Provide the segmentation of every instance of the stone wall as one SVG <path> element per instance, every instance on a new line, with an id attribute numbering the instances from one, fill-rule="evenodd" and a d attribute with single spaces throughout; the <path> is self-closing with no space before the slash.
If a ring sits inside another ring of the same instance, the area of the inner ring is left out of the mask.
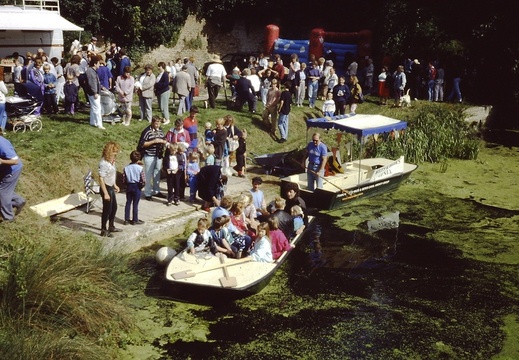
<path id="1" fill-rule="evenodd" d="M 199 21 L 195 16 L 189 15 L 181 32 L 177 44 L 172 48 L 161 46 L 150 53 L 143 55 L 142 64 L 150 63 L 155 66 L 158 62 L 162 61 L 166 62 L 180 58 L 194 56 L 197 67 L 201 68 L 205 62 L 209 61 L 213 52 L 222 56 L 228 53 L 238 52 L 243 51 L 262 52 L 264 33 L 264 27 L 251 30 L 247 30 L 245 24 L 241 23 L 237 23 L 234 27 L 231 32 L 224 32 L 220 31 L 209 22 L 203 19 Z M 185 44 L 199 37 L 202 45 L 200 49 L 191 49 Z"/>

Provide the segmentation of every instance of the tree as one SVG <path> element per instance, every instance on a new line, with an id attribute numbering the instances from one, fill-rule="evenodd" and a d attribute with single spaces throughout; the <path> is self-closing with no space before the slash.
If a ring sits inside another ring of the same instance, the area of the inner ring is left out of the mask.
<path id="1" fill-rule="evenodd" d="M 154 2 L 143 0 L 120 1 L 116 0 L 92 0 L 84 3 L 70 0 L 61 0 L 61 11 L 63 16 L 84 27 L 86 32 L 91 34 L 102 35 L 109 41 L 113 41 L 126 48 L 131 52 L 148 50 L 161 45 L 170 45 L 184 22 L 186 16 L 183 3 L 179 0 L 161 0 Z"/>

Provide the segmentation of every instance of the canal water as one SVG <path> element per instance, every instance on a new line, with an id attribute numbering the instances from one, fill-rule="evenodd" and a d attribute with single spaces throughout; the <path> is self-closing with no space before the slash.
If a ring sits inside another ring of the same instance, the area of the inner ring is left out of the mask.
<path id="1" fill-rule="evenodd" d="M 452 162 L 449 168 L 425 165 L 395 192 L 359 201 L 340 210 L 320 214 L 308 233 L 267 287 L 257 295 L 229 303 L 189 304 L 166 300 L 159 300 L 155 321 L 160 330 L 154 336 L 153 349 L 165 359 L 488 359 L 512 347 L 510 359 L 519 358 L 517 339 L 506 335 L 517 331 L 519 282 L 519 206 L 495 206 L 507 201 L 497 197 L 497 193 L 474 185 L 490 181 L 499 187 L 501 181 L 512 181 L 487 175 L 483 181 L 470 173 L 478 167 L 492 168 L 493 150 L 487 150 L 475 164 Z M 458 166 L 467 166 L 466 173 L 473 178 L 458 178 Z M 445 180 L 449 175 L 457 179 L 450 182 Z M 506 149 L 500 149 L 500 153 L 511 155 Z M 517 175 L 507 173 L 512 180 Z"/>

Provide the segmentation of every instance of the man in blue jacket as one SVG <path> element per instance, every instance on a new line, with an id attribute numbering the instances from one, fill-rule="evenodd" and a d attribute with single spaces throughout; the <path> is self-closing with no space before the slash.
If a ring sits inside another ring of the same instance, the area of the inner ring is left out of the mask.
<path id="1" fill-rule="evenodd" d="M 15 192 L 15 189 L 23 167 L 22 162 L 15 151 L 12 143 L 3 137 L 3 132 L 0 128 L 0 212 L 2 220 L 8 222 L 14 220 L 14 217 L 20 213 L 26 202 L 26 200 Z M 16 207 L 16 211 L 12 210 Z"/>

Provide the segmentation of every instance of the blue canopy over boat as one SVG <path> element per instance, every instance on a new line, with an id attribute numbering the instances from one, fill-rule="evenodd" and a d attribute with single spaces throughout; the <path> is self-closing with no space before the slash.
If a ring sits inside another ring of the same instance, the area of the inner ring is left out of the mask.
<path id="1" fill-rule="evenodd" d="M 360 137 L 370 135 L 405 129 L 407 126 L 407 122 L 391 118 L 381 115 L 355 114 L 350 114 L 346 115 L 340 115 L 331 117 L 315 118 L 306 120 L 307 129 L 312 128 L 329 129 L 333 129 L 354 134 Z"/>

